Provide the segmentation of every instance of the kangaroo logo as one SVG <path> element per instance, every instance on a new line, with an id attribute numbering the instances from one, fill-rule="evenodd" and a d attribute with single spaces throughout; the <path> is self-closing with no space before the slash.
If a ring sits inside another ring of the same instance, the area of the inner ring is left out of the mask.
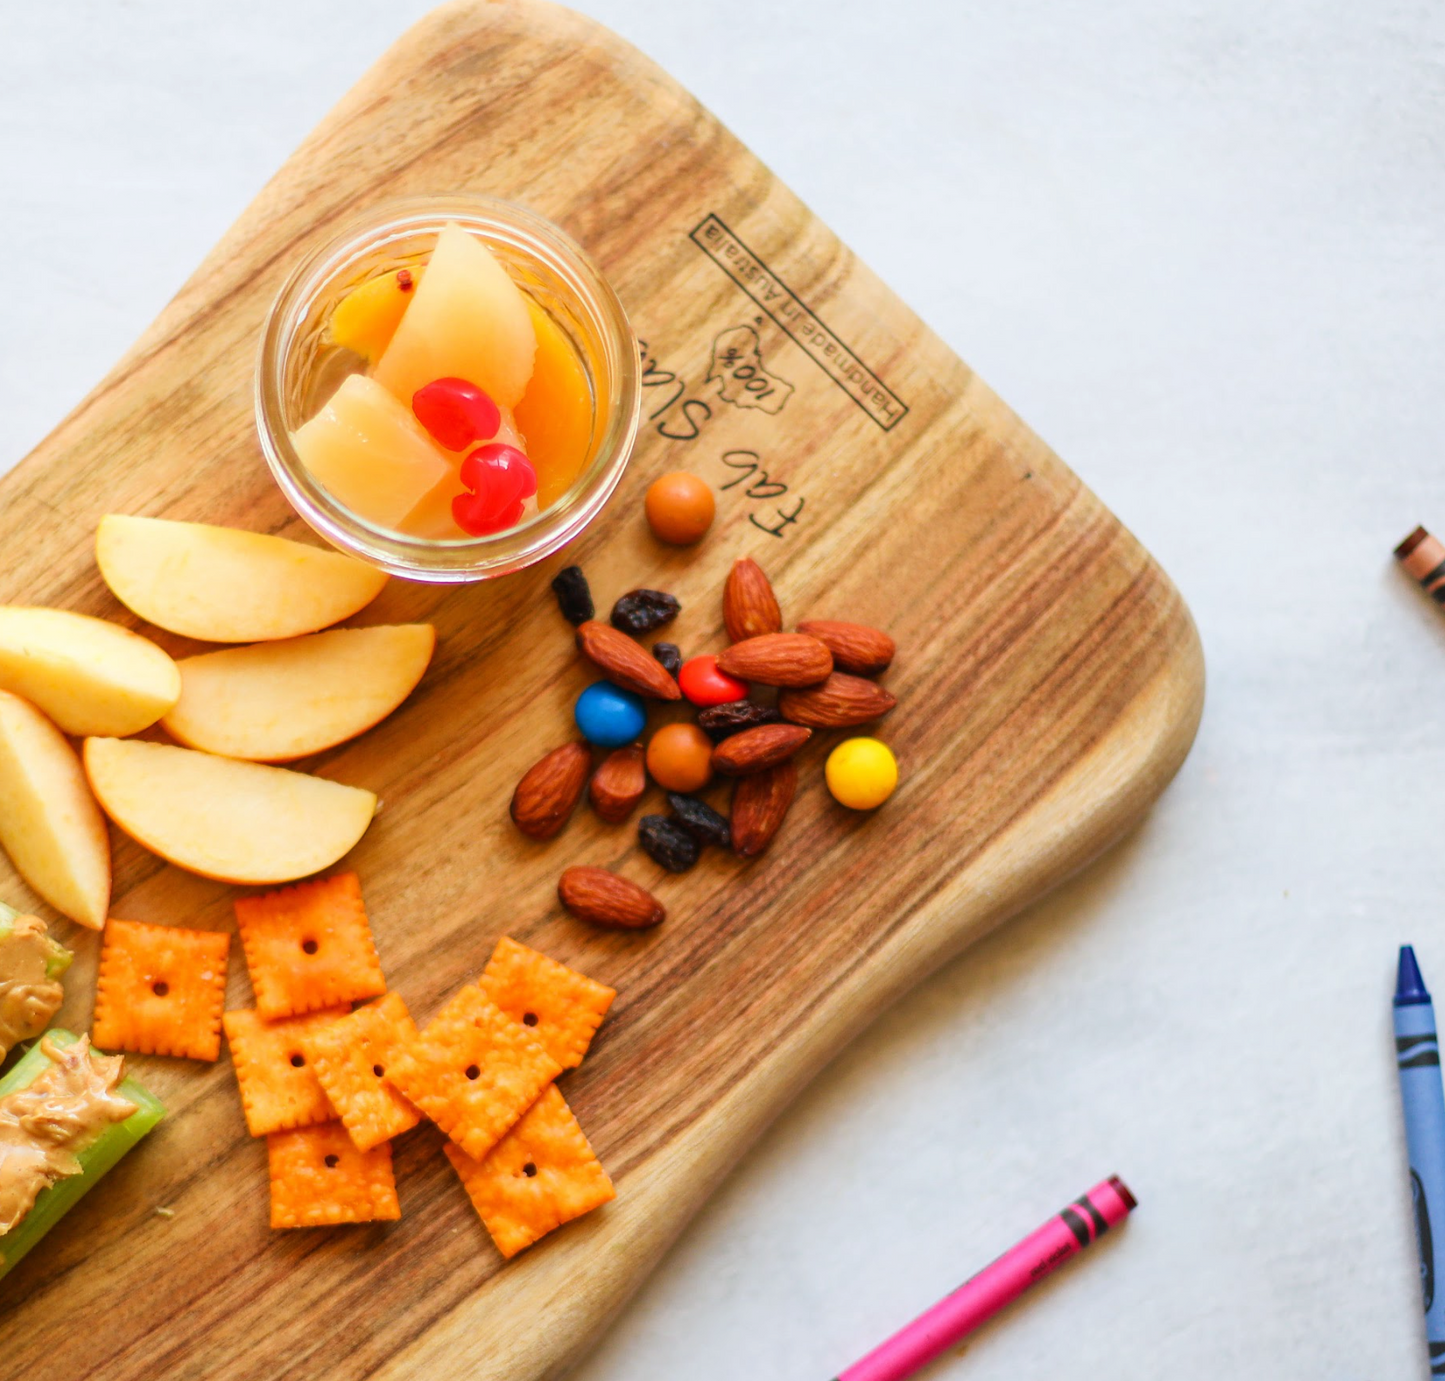
<path id="1" fill-rule="evenodd" d="M 793 392 L 793 385 L 770 373 L 764 366 L 758 334 L 751 326 L 739 326 L 722 331 L 715 339 L 707 381 L 718 383 L 718 391 L 723 400 L 740 408 L 755 408 L 771 415 L 779 413 Z"/>

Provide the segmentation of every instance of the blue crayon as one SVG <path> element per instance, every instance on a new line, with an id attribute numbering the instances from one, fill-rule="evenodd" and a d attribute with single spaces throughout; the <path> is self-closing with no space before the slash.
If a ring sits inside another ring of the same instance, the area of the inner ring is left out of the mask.
<path id="1" fill-rule="evenodd" d="M 1410 1169 L 1431 1376 L 1445 1377 L 1445 1290 L 1439 1289 L 1434 1252 L 1436 1232 L 1445 1231 L 1445 1091 L 1442 1087 L 1441 1066 L 1433 1006 L 1411 946 L 1401 946 L 1394 1006 L 1394 1027 Z"/>

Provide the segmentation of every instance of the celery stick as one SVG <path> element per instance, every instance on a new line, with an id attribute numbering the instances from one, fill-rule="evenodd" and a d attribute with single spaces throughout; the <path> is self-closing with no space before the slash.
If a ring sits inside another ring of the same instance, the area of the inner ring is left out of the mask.
<path id="1" fill-rule="evenodd" d="M 47 935 L 44 940 L 47 950 L 47 956 L 45 976 L 49 981 L 56 981 L 68 970 L 74 957 L 73 953 Z M 0 945 L 8 938 L 13 929 L 13 922 L 20 914 L 16 909 L 0 902 Z"/>
<path id="2" fill-rule="evenodd" d="M 123 1122 L 110 1124 L 90 1146 L 78 1153 L 82 1173 L 63 1178 L 42 1192 L 24 1219 L 10 1233 L 0 1236 L 0 1278 L 7 1274 L 70 1208 L 111 1168 L 160 1121 L 166 1112 L 161 1102 L 132 1078 L 124 1078 L 117 1092 L 136 1105 L 137 1111 Z M 38 1040 L 0 1081 L 0 1097 L 28 1086 L 51 1063 Z M 45 1034 L 63 1049 L 79 1038 L 75 1034 L 55 1027 Z"/>

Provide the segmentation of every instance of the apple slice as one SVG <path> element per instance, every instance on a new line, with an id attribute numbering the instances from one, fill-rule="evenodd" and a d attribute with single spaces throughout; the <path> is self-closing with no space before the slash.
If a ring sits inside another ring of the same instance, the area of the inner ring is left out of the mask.
<path id="1" fill-rule="evenodd" d="M 32 889 L 68 918 L 99 931 L 105 924 L 111 889 L 110 847 L 106 824 L 89 789 L 77 755 L 59 730 L 27 700 L 0 690 L 0 841 L 15 867 Z"/>
<path id="2" fill-rule="evenodd" d="M 355 374 L 348 376 L 322 409 L 290 436 L 298 455 L 319 484 L 355 513 L 379 525 L 394 528 L 431 489 L 456 472 L 451 458 L 437 446 L 409 409 L 384 388 L 365 375 Z"/>
<path id="3" fill-rule="evenodd" d="M 0 688 L 28 699 L 67 734 L 129 736 L 153 724 L 175 704 L 181 689 L 180 675 L 173 660 L 154 643 L 114 623 L 64 610 L 38 607 L 0 606 Z"/>
<path id="4" fill-rule="evenodd" d="M 277 537 L 223 527 L 113 514 L 102 517 L 96 534 L 96 558 L 103 578 L 118 598 L 137 615 L 172 632 L 205 641 L 250 642 L 287 638 L 321 629 L 350 616 L 374 599 L 388 580 L 384 572 L 346 556 Z"/>
<path id="5" fill-rule="evenodd" d="M 178 703 L 162 722 L 167 732 L 184 745 L 229 757 L 272 762 L 292 760 L 351 739 L 385 718 L 405 700 L 423 675 L 436 645 L 432 626 L 415 624 L 332 630 L 295 639 L 205 653 L 179 662 L 182 688 Z"/>
<path id="6" fill-rule="evenodd" d="M 525 297 L 487 245 L 458 225 L 451 222 L 441 230 L 424 275 L 374 372 L 374 378 L 409 409 L 416 391 L 439 378 L 459 377 L 485 391 L 499 406 L 511 408 L 520 400 L 533 370 L 536 339 Z"/>
<path id="7" fill-rule="evenodd" d="M 89 737 L 82 746 L 85 771 L 99 804 L 117 825 L 144 846 L 171 863 L 206 877 L 238 884 L 277 884 L 309 876 L 336 861 L 356 844 L 372 820 L 377 802 L 374 793 L 301 773 L 140 740 Z"/>

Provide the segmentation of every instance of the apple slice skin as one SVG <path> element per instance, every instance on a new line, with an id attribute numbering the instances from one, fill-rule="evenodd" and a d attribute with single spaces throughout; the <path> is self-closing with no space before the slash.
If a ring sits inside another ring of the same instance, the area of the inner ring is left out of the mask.
<path id="1" fill-rule="evenodd" d="M 158 721 L 177 701 L 181 688 L 180 675 L 172 658 L 151 641 L 115 623 L 62 609 L 0 605 L 0 687 L 30 701 L 68 735 L 130 736 Z"/>
<path id="2" fill-rule="evenodd" d="M 237 529 L 109 513 L 102 518 L 96 532 L 96 560 L 103 578 L 119 600 L 143 619 L 169 631 L 203 641 L 252 643 L 293 637 L 323 629 L 355 613 L 378 595 L 388 579 L 385 573 L 345 555 L 277 537 Z"/>
<path id="3" fill-rule="evenodd" d="M 286 762 L 326 749 L 360 735 L 393 712 L 412 692 L 427 668 L 435 647 L 435 630 L 428 624 L 415 624 L 332 630 L 298 638 L 200 654 L 179 662 L 182 690 L 178 702 L 161 724 L 182 745 L 225 756 L 263 762 Z"/>
<path id="4" fill-rule="evenodd" d="M 150 851 L 184 869 L 215 880 L 244 885 L 278 884 L 309 876 L 335 863 L 361 839 L 376 812 L 377 798 L 369 791 L 278 767 L 230 759 L 175 746 L 133 739 L 91 738 L 84 742 L 82 754 L 86 775 L 97 800 L 116 825 Z"/>
<path id="5" fill-rule="evenodd" d="M 0 843 L 27 884 L 60 912 L 80 924 L 99 931 L 105 923 L 111 891 L 110 843 L 107 827 L 88 786 L 79 759 L 60 731 L 27 700 L 0 690 Z"/>

